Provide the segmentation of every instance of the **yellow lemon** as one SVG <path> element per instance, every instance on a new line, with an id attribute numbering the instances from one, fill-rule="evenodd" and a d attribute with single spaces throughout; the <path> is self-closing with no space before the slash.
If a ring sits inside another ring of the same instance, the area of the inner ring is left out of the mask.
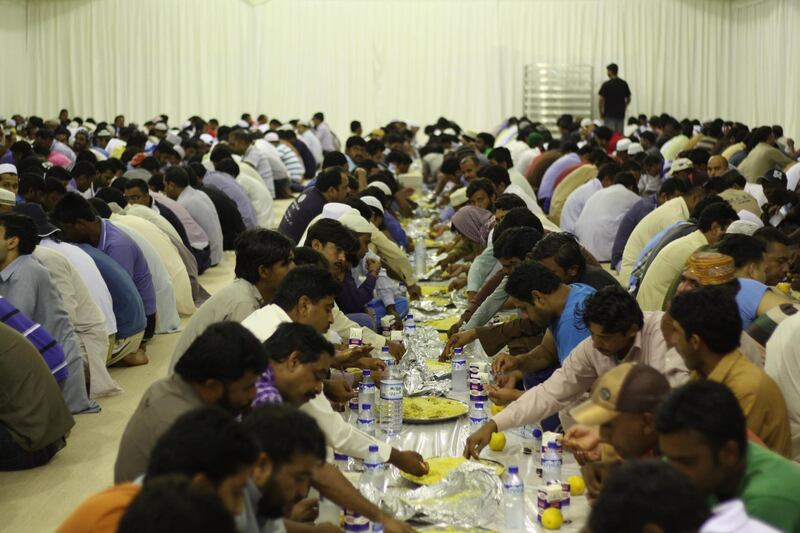
<path id="1" fill-rule="evenodd" d="M 578 496 L 584 494 L 585 490 L 585 484 L 584 479 L 580 476 L 574 475 L 569 477 L 567 481 L 569 482 L 571 495 Z"/>
<path id="2" fill-rule="evenodd" d="M 502 411 L 505 407 L 500 405 L 492 404 L 491 409 L 492 414 L 495 415 Z"/>
<path id="3" fill-rule="evenodd" d="M 551 507 L 546 509 L 541 516 L 541 521 L 544 528 L 552 530 L 558 529 L 562 526 L 563 520 L 562 514 L 560 509 L 555 508 Z"/>
<path id="4" fill-rule="evenodd" d="M 506 436 L 501 432 L 496 432 L 492 434 L 489 444 L 490 449 L 494 451 L 502 451 L 506 444 Z"/>

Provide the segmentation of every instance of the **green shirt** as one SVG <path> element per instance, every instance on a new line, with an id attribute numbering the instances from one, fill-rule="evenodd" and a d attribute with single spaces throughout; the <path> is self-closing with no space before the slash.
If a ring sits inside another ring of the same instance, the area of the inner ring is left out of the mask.
<path id="1" fill-rule="evenodd" d="M 746 470 L 737 495 L 744 502 L 748 515 L 783 531 L 800 532 L 800 465 L 788 460 L 760 445 L 749 442 L 748 445 Z"/>

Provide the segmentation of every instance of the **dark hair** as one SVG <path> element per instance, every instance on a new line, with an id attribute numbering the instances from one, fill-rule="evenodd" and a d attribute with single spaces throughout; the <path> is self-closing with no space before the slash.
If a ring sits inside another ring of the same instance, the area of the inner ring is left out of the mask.
<path id="1" fill-rule="evenodd" d="M 187 188 L 190 184 L 189 175 L 185 169 L 179 166 L 173 166 L 168 168 L 164 174 L 164 180 L 165 184 L 170 182 L 181 188 Z"/>
<path id="2" fill-rule="evenodd" d="M 503 193 L 495 200 L 495 209 L 501 209 L 508 212 L 519 208 L 527 210 L 527 205 L 523 199 L 516 194 L 508 193 Z"/>
<path id="3" fill-rule="evenodd" d="M 481 140 L 485 143 L 487 147 L 491 147 L 494 146 L 495 142 L 495 138 L 492 134 L 485 132 L 480 132 L 476 137 L 476 138 Z"/>
<path id="4" fill-rule="evenodd" d="M 76 178 L 82 176 L 92 176 L 96 175 L 97 171 L 95 165 L 91 163 L 85 161 L 81 161 L 76 163 L 71 172 L 71 177 Z"/>
<path id="5" fill-rule="evenodd" d="M 459 163 L 456 157 L 445 157 L 440 168 L 440 172 L 447 175 L 456 175 L 459 171 Z"/>
<path id="6" fill-rule="evenodd" d="M 233 415 L 218 407 L 201 407 L 185 413 L 178 417 L 166 432 L 158 438 L 149 459 L 146 479 L 164 474 L 182 474 L 191 478 L 200 473 L 204 474 L 215 487 L 243 469 L 253 465 L 258 455 L 258 449 L 255 440 Z"/>
<path id="7" fill-rule="evenodd" d="M 511 228 L 518 227 L 528 227 L 537 230 L 540 234 L 544 234 L 544 230 L 541 222 L 538 217 L 525 207 L 510 209 L 501 222 L 495 226 L 492 239 L 498 239 L 506 231 Z"/>
<path id="8" fill-rule="evenodd" d="M 524 260 L 527 254 L 532 250 L 542 237 L 542 233 L 533 228 L 527 227 L 513 227 L 502 233 L 496 241 L 493 241 L 493 253 L 495 258 L 518 258 Z"/>
<path id="9" fill-rule="evenodd" d="M 133 188 L 138 189 L 142 193 L 149 194 L 149 188 L 147 183 L 143 179 L 137 178 L 132 179 L 128 179 L 125 184 L 125 189 L 129 189 Z"/>
<path id="10" fill-rule="evenodd" d="M 228 146 L 223 144 L 216 144 L 209 154 L 209 158 L 214 164 L 225 159 L 232 159 L 232 152 Z"/>
<path id="11" fill-rule="evenodd" d="M 348 165 L 347 159 L 344 154 L 338 151 L 334 151 L 332 152 L 328 152 L 324 155 L 323 160 L 321 167 L 323 171 L 333 167 L 341 167 L 341 169 L 346 169 Z"/>
<path id="12" fill-rule="evenodd" d="M 607 126 L 601 126 L 593 129 L 594 137 L 608 141 L 610 140 L 612 135 L 612 131 Z"/>
<path id="13" fill-rule="evenodd" d="M 0 226 L 4 227 L 5 238 L 17 237 L 19 240 L 18 250 L 20 255 L 28 255 L 32 253 L 40 240 L 36 224 L 32 218 L 26 215 L 11 212 L 13 213 L 8 213 L 0 214 Z"/>
<path id="14" fill-rule="evenodd" d="M 304 364 L 318 361 L 323 351 L 331 356 L 335 355 L 335 347 L 310 326 L 298 323 L 288 322 L 280 324 L 271 336 L 263 343 L 264 349 L 271 361 L 280 362 L 284 361 L 294 352 L 298 352 L 299 361 Z"/>
<path id="15" fill-rule="evenodd" d="M 106 201 L 96 196 L 87 200 L 100 218 L 105 219 L 109 219 L 112 214 L 111 208 L 106 202 Z"/>
<path id="16" fill-rule="evenodd" d="M 488 178 L 498 189 L 501 184 L 507 187 L 511 184 L 509 173 L 506 169 L 498 165 L 490 165 L 481 169 L 478 173 L 479 177 Z"/>
<path id="17" fill-rule="evenodd" d="M 494 160 L 496 164 L 505 163 L 509 169 L 513 167 L 513 162 L 510 151 L 504 147 L 499 147 L 495 148 L 490 152 L 488 157 L 490 161 Z"/>
<path id="18" fill-rule="evenodd" d="M 601 181 L 607 177 L 612 178 L 621 172 L 621 167 L 616 163 L 608 163 L 599 167 L 598 172 L 597 179 Z"/>
<path id="19" fill-rule="evenodd" d="M 256 408 L 247 415 L 242 422 L 243 426 L 253 434 L 260 445 L 261 451 L 269 456 L 270 461 L 279 467 L 289 462 L 294 454 L 308 454 L 324 462 L 326 456 L 325 443 L 325 437 L 314 418 L 303 412 L 289 405 L 264 405 Z"/>
<path id="20" fill-rule="evenodd" d="M 652 459 L 648 460 L 627 461 L 615 469 L 603 483 L 600 495 L 594 503 L 587 523 L 588 529 L 594 533 L 641 533 L 648 524 L 656 526 L 665 533 L 684 533 L 690 531 L 698 531 L 709 515 L 709 505 L 704 495 L 691 483 L 689 479 L 667 462 Z"/>
<path id="21" fill-rule="evenodd" d="M 346 144 L 346 149 L 348 149 L 359 146 L 366 148 L 366 142 L 361 136 L 353 135 L 347 139 Z"/>
<path id="22" fill-rule="evenodd" d="M 306 236 L 306 240 L 303 244 L 311 245 L 314 240 L 318 240 L 320 243 L 325 244 L 331 242 L 347 251 L 359 249 L 359 242 L 354 233 L 336 220 L 322 218 L 309 227 Z"/>
<path id="23" fill-rule="evenodd" d="M 326 192 L 332 188 L 337 188 L 340 186 L 342 177 L 344 170 L 338 166 L 327 168 L 318 175 L 315 186 L 320 192 Z"/>
<path id="24" fill-rule="evenodd" d="M 613 63 L 611 63 L 606 66 L 606 69 L 612 73 L 612 74 L 617 75 L 619 69 L 617 64 Z"/>
<path id="25" fill-rule="evenodd" d="M 629 172 L 619 172 L 614 177 L 614 184 L 621 184 L 626 188 L 630 190 L 638 192 L 637 185 L 637 181 L 635 177 Z"/>
<path id="26" fill-rule="evenodd" d="M 259 374 L 267 368 L 268 360 L 258 339 L 247 329 L 239 323 L 230 321 L 212 324 L 193 341 L 175 365 L 175 372 L 187 381 L 198 383 L 211 379 L 226 381 L 238 380 L 248 371 Z"/>
<path id="27" fill-rule="evenodd" d="M 730 291 L 723 287 L 707 286 L 698 288 L 686 293 L 678 294 L 673 298 L 669 311 L 669 315 L 678 322 L 688 338 L 694 335 L 698 335 L 712 352 L 721 355 L 730 353 L 739 346 L 742 329 L 742 322 L 737 303 Z"/>
<path id="28" fill-rule="evenodd" d="M 467 198 L 471 198 L 472 195 L 481 190 L 485 192 L 491 201 L 491 198 L 496 192 L 494 184 L 488 179 L 484 178 L 478 178 L 471 181 L 467 187 L 466 194 Z"/>
<path id="29" fill-rule="evenodd" d="M 696 221 L 698 221 L 703 211 L 708 207 L 714 204 L 722 203 L 726 203 L 724 199 L 715 194 L 709 194 L 700 199 L 694 207 L 690 214 L 690 218 Z M 677 179 L 677 183 L 687 183 L 683 180 Z"/>
<path id="30" fill-rule="evenodd" d="M 97 217 L 97 214 L 88 201 L 79 194 L 75 192 L 67 192 L 54 207 L 53 212 L 53 218 L 63 223 L 74 223 L 80 220 L 94 221 Z"/>
<path id="31" fill-rule="evenodd" d="M 225 173 L 235 178 L 239 176 L 240 172 L 240 167 L 233 159 L 229 158 L 225 158 L 218 161 L 214 163 L 214 167 L 216 171 Z M 205 168 L 201 163 L 199 166 Z"/>
<path id="32" fill-rule="evenodd" d="M 52 192 L 58 193 L 60 195 L 66 195 L 67 191 L 65 186 L 59 179 L 51 177 L 47 177 L 44 181 L 44 193 L 48 194 Z"/>
<path id="33" fill-rule="evenodd" d="M 752 263 L 759 263 L 764 260 L 764 255 L 766 252 L 766 244 L 761 240 L 753 236 L 742 234 L 730 234 L 725 236 L 716 246 L 718 252 L 733 258 L 735 267 L 738 269 Z"/>
<path id="34" fill-rule="evenodd" d="M 406 153 L 394 150 L 387 155 L 384 160 L 387 165 L 392 163 L 397 164 L 410 164 L 412 161 L 410 157 Z"/>
<path id="35" fill-rule="evenodd" d="M 545 294 L 552 294 L 561 286 L 561 282 L 559 278 L 542 264 L 535 261 L 530 261 L 519 264 L 507 278 L 506 288 L 506 292 L 510 295 L 519 300 L 530 303 L 532 302 L 532 291 L 535 290 Z"/>
<path id="36" fill-rule="evenodd" d="M 722 203 L 714 203 L 704 208 L 701 212 L 698 222 L 699 231 L 705 232 L 709 231 L 713 223 L 717 223 L 724 229 L 732 222 L 739 219 L 738 215 L 728 203 L 723 201 Z"/>
<path id="37" fill-rule="evenodd" d="M 369 221 L 375 212 L 372 207 L 364 202 L 359 198 L 352 198 L 347 201 L 347 205 L 357 210 L 362 217 L 368 221 Z M 379 215 L 381 213 L 378 211 Z"/>
<path id="38" fill-rule="evenodd" d="M 288 261 L 294 246 L 291 240 L 278 232 L 261 228 L 255 228 L 243 232 L 237 237 L 234 245 L 236 255 L 235 276 L 255 284 L 259 279 L 259 267 L 269 267 L 280 262 Z"/>
<path id="39" fill-rule="evenodd" d="M 383 142 L 378 139 L 373 138 L 366 142 L 366 149 L 369 155 L 373 155 L 377 153 L 383 152 L 385 150 L 385 146 Z"/>
<path id="40" fill-rule="evenodd" d="M 566 270 L 572 267 L 578 267 L 578 278 L 582 275 L 586 267 L 586 260 L 575 237 L 568 233 L 551 233 L 544 236 L 531 253 L 530 258 L 534 260 L 542 260 L 547 258 L 551 258 L 562 268 Z"/>
<path id="41" fill-rule="evenodd" d="M 738 400 L 727 386 L 711 380 L 704 379 L 691 382 L 676 389 L 661 403 L 656 414 L 656 429 L 659 434 L 670 434 L 682 431 L 692 431 L 702 435 L 714 452 L 718 452 L 727 442 L 734 441 L 738 446 L 741 458 L 747 454 L 747 429 L 746 420 Z"/>
<path id="42" fill-rule="evenodd" d="M 658 164 L 663 169 L 663 159 L 660 155 L 652 154 L 648 154 L 644 159 L 643 164 L 644 168 Z"/>
<path id="43" fill-rule="evenodd" d="M 592 323 L 602 326 L 604 333 L 626 333 L 634 324 L 640 331 L 643 326 L 643 313 L 636 300 L 631 294 L 620 286 L 606 286 L 594 293 L 586 300 L 583 311 L 583 320 L 587 327 Z"/>
<path id="44" fill-rule="evenodd" d="M 252 142 L 252 138 L 250 134 L 246 130 L 239 128 L 229 131 L 227 139 L 229 143 L 231 140 L 240 141 L 248 144 Z"/>
<path id="45" fill-rule="evenodd" d="M 320 253 L 308 246 L 299 246 L 294 248 L 294 261 L 296 266 L 307 265 L 312 265 L 320 267 L 326 270 L 329 268 L 329 264 L 326 258 Z"/>
<path id="46" fill-rule="evenodd" d="M 314 303 L 328 296 L 337 296 L 341 290 L 341 286 L 327 269 L 309 264 L 296 267 L 287 273 L 278 288 L 272 302 L 287 312 L 296 306 L 301 297 L 306 296 Z"/>
<path id="47" fill-rule="evenodd" d="M 233 516 L 214 491 L 200 484 L 193 483 L 187 476 L 163 476 L 155 479 L 148 479 L 142 489 L 133 499 L 123 514 L 117 529 L 118 533 L 196 533 L 200 532 L 233 533 L 237 531 Z"/>
<path id="48" fill-rule="evenodd" d="M 384 191 L 374 186 L 367 186 L 359 195 L 359 197 L 368 196 L 374 197 L 379 200 L 380 204 L 385 206 L 387 201 L 387 197 Z"/>
<path id="49" fill-rule="evenodd" d="M 29 173 L 23 173 L 19 175 L 19 186 L 18 190 L 19 194 L 23 196 L 29 192 L 36 191 L 45 192 L 45 183 L 43 178 L 39 174 L 27 172 Z"/>
<path id="50" fill-rule="evenodd" d="M 361 122 L 357 120 L 353 120 L 350 124 L 350 131 L 354 133 L 354 132 L 362 127 Z"/>
<path id="51" fill-rule="evenodd" d="M 777 243 L 789 246 L 793 244 L 792 240 L 784 233 L 778 229 L 770 226 L 766 226 L 756 230 L 753 234 L 754 237 L 761 241 L 767 246 L 774 243 Z"/>

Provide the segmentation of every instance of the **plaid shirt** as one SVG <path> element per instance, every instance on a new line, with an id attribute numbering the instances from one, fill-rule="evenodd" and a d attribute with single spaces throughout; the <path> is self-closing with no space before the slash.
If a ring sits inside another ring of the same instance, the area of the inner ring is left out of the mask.
<path id="1" fill-rule="evenodd" d="M 252 404 L 253 407 L 265 404 L 280 404 L 283 402 L 282 397 L 275 383 L 274 374 L 270 366 L 257 378 L 256 385 L 256 397 Z"/>

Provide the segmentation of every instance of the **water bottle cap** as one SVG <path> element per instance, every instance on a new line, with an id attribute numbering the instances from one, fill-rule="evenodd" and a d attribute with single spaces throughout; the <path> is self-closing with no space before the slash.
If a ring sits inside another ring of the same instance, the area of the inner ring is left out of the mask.
<path id="1" fill-rule="evenodd" d="M 414 315 L 409 313 L 409 314 L 406 315 L 406 320 L 413 319 L 414 317 L 412 316 Z"/>
<path id="2" fill-rule="evenodd" d="M 334 452 L 334 459 L 337 460 L 344 460 L 348 459 L 348 456 L 346 454 L 342 454 Z"/>
<path id="3" fill-rule="evenodd" d="M 365 404 L 361 404 L 361 409 L 364 410 L 369 409 L 371 408 L 371 404 L 367 403 L 363 403 Z"/>
<path id="4" fill-rule="evenodd" d="M 389 359 L 386 361 L 386 365 L 391 367 L 396 365 L 396 361 L 395 363 L 394 359 Z"/>
<path id="5" fill-rule="evenodd" d="M 475 405 L 476 408 L 481 409 L 482 409 L 484 405 L 483 402 L 476 402 Z"/>
<path id="6" fill-rule="evenodd" d="M 369 369 L 363 369 L 362 374 L 366 377 L 371 376 L 371 370 Z"/>
<path id="7" fill-rule="evenodd" d="M 534 428 L 532 432 L 533 437 L 538 439 L 542 437 L 542 430 L 537 427 L 538 428 Z"/>
<path id="8" fill-rule="evenodd" d="M 518 466 L 509 466 L 508 470 L 510 474 L 518 474 L 519 468 L 518 470 Z"/>
<path id="9" fill-rule="evenodd" d="M 461 354 L 463 350 L 463 349 L 459 347 L 460 348 L 455 348 L 455 350 L 454 350 L 456 354 Z"/>
<path id="10" fill-rule="evenodd" d="M 557 449 L 557 443 L 553 441 L 549 441 L 547 447 L 548 449 L 552 448 L 553 449 Z"/>
<path id="11" fill-rule="evenodd" d="M 383 352 L 388 352 L 389 350 L 388 346 L 386 345 L 384 345 L 381 350 Z"/>
<path id="12" fill-rule="evenodd" d="M 370 444 L 372 445 L 369 445 L 369 452 L 372 453 L 377 453 L 378 451 L 378 446 L 374 444 Z"/>

